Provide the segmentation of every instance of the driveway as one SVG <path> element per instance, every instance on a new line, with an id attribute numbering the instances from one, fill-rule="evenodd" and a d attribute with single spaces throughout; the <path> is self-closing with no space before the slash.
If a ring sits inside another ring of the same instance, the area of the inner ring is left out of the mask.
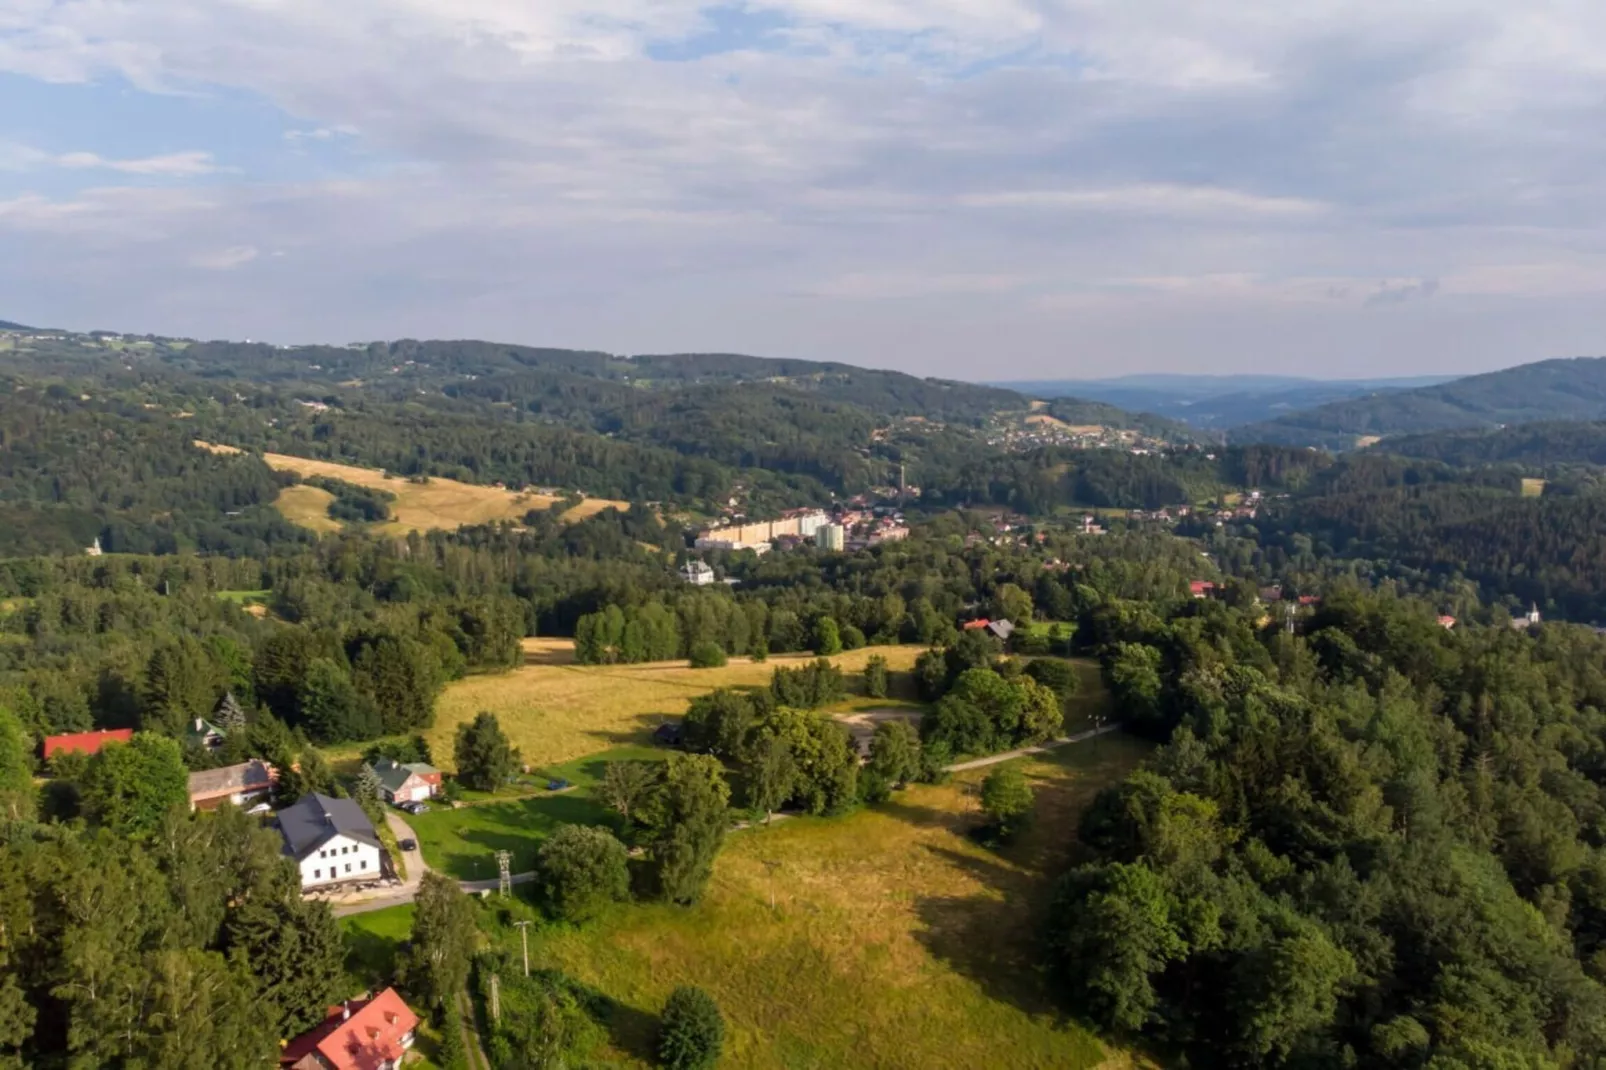
<path id="1" fill-rule="evenodd" d="M 420 849 L 404 853 L 407 877 L 401 885 L 378 890 L 369 894 L 358 893 L 347 899 L 332 902 L 333 913 L 338 917 L 381 909 L 412 902 L 424 875 L 429 869 Z M 416 835 L 398 812 L 387 808 L 385 815 L 387 826 L 398 842 L 409 839 L 417 841 Z"/>

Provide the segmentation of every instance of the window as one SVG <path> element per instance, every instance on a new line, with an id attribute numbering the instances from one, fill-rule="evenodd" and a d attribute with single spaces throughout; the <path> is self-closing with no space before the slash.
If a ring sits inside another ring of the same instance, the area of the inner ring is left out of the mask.
<path id="1" fill-rule="evenodd" d="M 367 860 L 365 859 L 360 862 L 360 869 L 366 870 L 367 866 Z"/>
<path id="2" fill-rule="evenodd" d="M 352 870 L 352 864 L 348 862 L 345 865 L 345 871 L 349 874 Z"/>
<path id="3" fill-rule="evenodd" d="M 314 879 L 321 879 L 322 875 L 322 869 L 315 869 L 314 874 Z"/>

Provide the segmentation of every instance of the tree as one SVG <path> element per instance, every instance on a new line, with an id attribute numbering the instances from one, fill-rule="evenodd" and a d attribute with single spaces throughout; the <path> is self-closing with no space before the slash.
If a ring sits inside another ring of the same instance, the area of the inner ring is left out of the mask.
<path id="1" fill-rule="evenodd" d="M 383 731 L 387 734 L 399 734 L 430 726 L 433 722 L 435 696 L 442 682 L 439 672 L 439 662 L 429 647 L 415 641 L 384 635 L 364 642 L 353 661 L 352 677 L 361 691 L 370 696 L 380 713 Z"/>
<path id="2" fill-rule="evenodd" d="M 327 743 L 373 738 L 384 730 L 379 713 L 373 701 L 358 690 L 351 676 L 344 668 L 328 658 L 316 658 L 308 666 L 297 692 L 297 704 L 301 724 L 314 740 Z"/>
<path id="3" fill-rule="evenodd" d="M 466 982 L 477 936 L 473 905 L 454 880 L 434 871 L 424 873 L 417 895 L 409 948 L 398 961 L 398 975 L 403 985 L 425 1006 L 438 1011 L 448 1007 Z"/>
<path id="4" fill-rule="evenodd" d="M 0 705 L 0 816 L 15 820 L 32 820 L 37 807 L 37 793 L 32 782 L 32 768 L 21 724 L 8 708 Z"/>
<path id="5" fill-rule="evenodd" d="M 750 806 L 764 811 L 767 825 L 773 812 L 780 807 L 795 794 L 798 770 L 788 741 L 776 735 L 766 734 L 756 744 L 746 768 Z"/>
<path id="6" fill-rule="evenodd" d="M 729 787 L 718 759 L 706 755 L 674 754 L 664 763 L 660 783 L 643 812 L 643 818 L 651 832 L 649 854 L 660 894 L 671 902 L 695 903 L 705 887 L 728 828 Z"/>
<path id="7" fill-rule="evenodd" d="M 867 639 L 863 631 L 855 625 L 848 624 L 841 627 L 840 634 L 843 649 L 849 651 L 861 649 L 867 645 Z"/>
<path id="8" fill-rule="evenodd" d="M 225 733 L 233 734 L 245 729 L 247 720 L 245 712 L 232 690 L 225 692 L 214 711 L 213 720 Z"/>
<path id="9" fill-rule="evenodd" d="M 108 743 L 88 761 L 81 786 L 81 806 L 87 820 L 126 836 L 137 838 L 154 834 L 169 811 L 185 808 L 188 803 L 188 774 L 178 742 L 165 737 L 144 732 L 135 734 L 129 744 Z"/>
<path id="10" fill-rule="evenodd" d="M 725 1029 L 724 1020 L 714 999 L 702 989 L 690 986 L 681 986 L 672 993 L 664 1008 L 658 1046 L 659 1062 L 669 1070 L 707 1070 L 717 1064 L 722 1048 Z"/>
<path id="11" fill-rule="evenodd" d="M 876 725 L 871 741 L 868 768 L 890 788 L 900 787 L 919 777 L 921 769 L 921 747 L 918 733 L 913 724 L 903 719 L 885 720 Z"/>
<path id="12" fill-rule="evenodd" d="M 1054 693 L 1062 704 L 1077 695 L 1080 685 L 1079 677 L 1074 665 L 1067 661 L 1052 657 L 1035 658 L 1024 667 L 1025 674 Z"/>
<path id="13" fill-rule="evenodd" d="M 1011 763 L 997 768 L 983 780 L 981 792 L 981 808 L 990 820 L 995 836 L 1004 841 L 1011 839 L 1030 818 L 1033 804 L 1033 792 L 1023 773 Z"/>
<path id="14" fill-rule="evenodd" d="M 815 653 L 822 656 L 828 656 L 840 653 L 843 648 L 838 622 L 832 617 L 824 616 L 817 620 L 814 627 L 813 645 Z"/>
<path id="15" fill-rule="evenodd" d="M 726 652 L 720 644 L 711 640 L 704 640 L 693 645 L 689 654 L 689 660 L 691 668 L 713 668 L 726 666 L 728 660 Z"/>
<path id="16" fill-rule="evenodd" d="M 883 698 L 888 694 L 889 679 L 887 658 L 881 655 L 872 655 L 867 659 L 864 671 L 865 694 L 870 697 Z"/>
<path id="17" fill-rule="evenodd" d="M 644 761 L 612 761 L 606 765 L 600 789 L 602 798 L 609 807 L 617 812 L 629 823 L 637 808 L 656 787 L 659 772 L 655 763 Z"/>
<path id="18" fill-rule="evenodd" d="M 609 903 L 628 899 L 630 887 L 627 850 L 620 841 L 603 828 L 570 824 L 561 826 L 542 843 L 538 856 L 538 874 L 548 905 L 557 917 L 573 922 L 586 921 Z"/>
<path id="19" fill-rule="evenodd" d="M 850 735 L 841 724 L 826 716 L 802 710 L 779 708 L 769 713 L 757 734 L 757 746 L 768 755 L 776 754 L 766 741 L 772 739 L 783 741 L 795 774 L 791 779 L 792 793 L 788 798 L 812 814 L 841 812 L 854 804 L 858 796 L 859 757 Z"/>
<path id="20" fill-rule="evenodd" d="M 991 608 L 992 617 L 1011 621 L 1018 627 L 1023 627 L 1031 622 L 1033 618 L 1034 607 L 1031 595 L 1018 585 L 1013 583 L 1003 583 L 994 593 Z"/>
<path id="21" fill-rule="evenodd" d="M 512 779 L 519 767 L 519 752 L 511 746 L 494 713 L 480 712 L 472 722 L 458 726 L 454 751 L 458 780 L 468 787 L 479 791 L 494 791 Z"/>
<path id="22" fill-rule="evenodd" d="M 1105 1027 L 1123 1030 L 1139 1030 L 1149 1019 L 1159 1001 L 1151 980 L 1169 963 L 1185 956 L 1188 947 L 1172 915 L 1172 903 L 1159 876 L 1143 865 L 1115 863 L 1081 868 L 1067 875 L 1060 896 L 1061 931 L 1056 943 L 1074 998 Z"/>
<path id="23" fill-rule="evenodd" d="M 323 1021 L 327 1007 L 339 998 L 347 981 L 344 962 L 346 950 L 341 930 L 327 903 L 303 900 L 298 875 L 293 866 L 281 865 L 260 890 L 243 899 L 224 925 L 224 942 L 231 956 L 243 962 L 257 987 L 262 1006 L 272 1014 L 275 1036 L 293 1036 Z"/>
<path id="24" fill-rule="evenodd" d="M 383 785 L 376 771 L 371 763 L 365 762 L 360 768 L 355 788 L 355 795 L 358 799 L 373 802 L 380 802 L 383 798 Z"/>

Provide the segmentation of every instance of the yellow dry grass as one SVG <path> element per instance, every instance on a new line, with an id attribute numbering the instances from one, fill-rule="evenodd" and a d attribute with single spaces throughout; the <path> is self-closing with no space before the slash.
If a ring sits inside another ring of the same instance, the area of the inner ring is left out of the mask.
<path id="1" fill-rule="evenodd" d="M 520 519 L 531 509 L 550 508 L 559 498 L 432 477 L 426 482 L 414 483 L 402 478 L 388 478 L 383 471 L 276 453 L 264 453 L 264 461 L 275 470 L 295 472 L 304 478 L 322 476 L 393 494 L 392 521 L 371 527 L 377 534 L 402 535 L 414 530 L 452 530 L 464 526 Z M 275 505 L 293 522 L 320 532 L 341 530 L 342 525 L 327 516 L 328 493 L 316 488 L 298 487 L 284 491 Z M 627 502 L 589 497 L 563 513 L 563 520 L 576 523 L 611 507 L 628 509 Z M 218 453 L 239 453 L 237 447 L 197 441 L 196 446 Z"/>
<path id="2" fill-rule="evenodd" d="M 1541 497 L 1544 493 L 1547 482 L 1544 478 L 1522 478 L 1521 483 L 1521 496 L 1526 497 Z"/>
<path id="3" fill-rule="evenodd" d="M 1025 418 L 1025 422 L 1029 424 L 1063 427 L 1069 426 L 1062 420 L 1045 412 L 1035 412 Z"/>
<path id="4" fill-rule="evenodd" d="M 308 485 L 297 485 L 282 489 L 274 504 L 285 518 L 293 523 L 319 533 L 339 532 L 344 525 L 328 515 L 327 508 L 334 498 L 331 493 L 321 488 Z"/>
<path id="5" fill-rule="evenodd" d="M 1381 441 L 1381 436 L 1373 435 L 1358 436 L 1355 442 L 1355 448 L 1360 449 L 1366 448 L 1376 444 Z"/>
<path id="6" fill-rule="evenodd" d="M 986 769 L 960 775 L 950 785 L 910 787 L 890 802 L 840 819 L 797 819 L 731 836 L 705 898 L 692 908 L 644 904 L 621 907 L 585 928 L 551 927 L 530 942 L 535 964 L 560 969 L 629 1009 L 615 1018 L 609 1055 L 632 1067 L 647 1061 L 658 1011 L 673 988 L 687 983 L 708 989 L 727 1017 L 728 1035 L 721 1066 L 749 1070 L 851 1066 L 906 1070 L 946 1067 L 1078 1068 L 1134 1066 L 1130 1056 L 1106 1049 L 1051 998 L 1041 969 L 1042 929 L 1055 875 L 1067 865 L 1080 815 L 1100 788 L 1123 777 L 1146 753 L 1144 745 L 1116 735 L 1020 763 L 1037 791 L 1036 821 L 1018 843 L 995 853 L 980 846 L 967 834 L 979 819 L 974 792 Z M 519 936 L 507 930 L 495 939 L 517 954 Z"/>
<path id="7" fill-rule="evenodd" d="M 223 444 L 211 443 L 197 439 L 193 441 L 193 445 L 200 449 L 219 455 L 231 455 L 238 454 L 244 451 L 236 447 Z"/>
<path id="8" fill-rule="evenodd" d="M 637 665 L 583 666 L 574 664 L 572 641 L 565 639 L 526 639 L 526 665 L 506 674 L 469 677 L 448 686 L 437 702 L 436 724 L 427 734 L 434 755 L 449 767 L 457 726 L 484 710 L 495 713 L 512 743 L 520 748 L 524 761 L 537 769 L 615 746 L 648 741 L 652 729 L 666 718 L 682 716 L 691 700 L 720 687 L 767 686 L 776 666 L 796 666 L 812 659 L 809 655 L 774 656 L 762 664 L 738 657 L 720 669 L 692 669 L 684 662 L 662 662 Z M 831 658 L 845 673 L 860 673 L 871 654 L 882 654 L 893 672 L 909 670 L 924 648 L 917 646 L 865 648 Z"/>

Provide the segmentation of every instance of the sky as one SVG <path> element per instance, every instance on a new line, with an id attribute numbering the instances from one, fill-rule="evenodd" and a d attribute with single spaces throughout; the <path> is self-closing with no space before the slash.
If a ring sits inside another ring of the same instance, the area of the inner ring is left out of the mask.
<path id="1" fill-rule="evenodd" d="M 462 336 L 627 352 L 724 351 L 828 359 L 976 380 L 1111 376 L 1138 372 L 1275 373 L 1325 377 L 1467 373 L 1552 357 L 1606 355 L 1606 5 L 1596 0 L 1215 0 L 792 0 L 714 5 L 678 0 L 0 0 L 0 318 L 41 325 L 289 343 Z"/>

